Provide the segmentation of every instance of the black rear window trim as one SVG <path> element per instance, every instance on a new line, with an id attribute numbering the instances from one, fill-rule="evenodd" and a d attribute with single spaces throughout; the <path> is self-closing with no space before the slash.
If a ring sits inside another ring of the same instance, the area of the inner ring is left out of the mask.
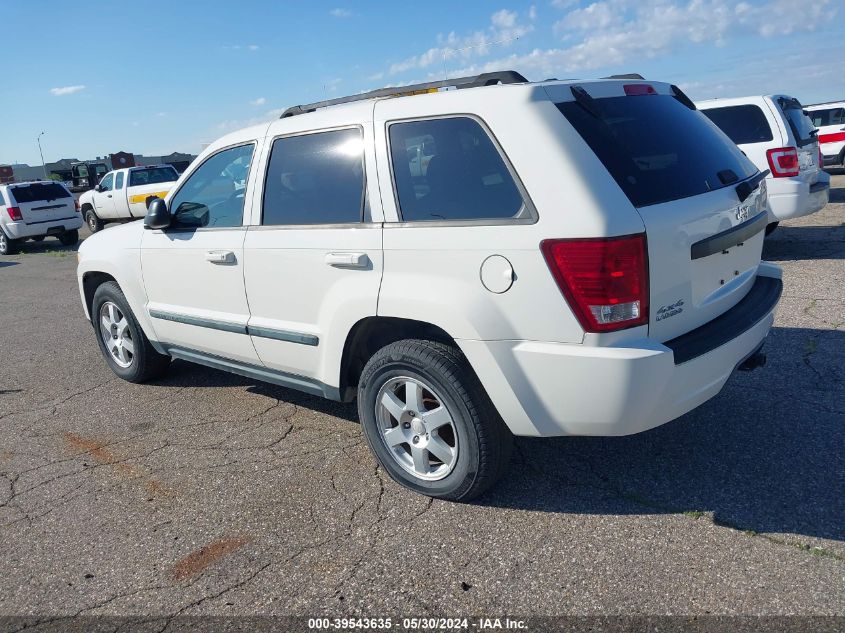
<path id="1" fill-rule="evenodd" d="M 539 214 L 526 188 L 500 142 L 484 119 L 476 114 L 457 112 L 446 114 L 410 117 L 385 121 L 385 135 L 387 154 L 397 221 L 385 221 L 384 227 L 439 227 L 443 226 L 458 227 L 515 225 L 531 225 L 539 222 Z M 450 220 L 404 220 L 402 215 L 392 157 L 392 149 L 390 137 L 390 126 L 402 123 L 409 123 L 454 118 L 468 118 L 474 120 L 488 136 L 503 161 L 523 200 L 522 206 L 513 217 L 507 218 L 468 219 Z"/>

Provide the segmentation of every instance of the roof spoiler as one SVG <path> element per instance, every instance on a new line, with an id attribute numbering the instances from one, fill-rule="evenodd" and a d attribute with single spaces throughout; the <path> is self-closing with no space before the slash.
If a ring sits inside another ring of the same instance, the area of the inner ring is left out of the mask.
<path id="1" fill-rule="evenodd" d="M 504 84 L 527 83 L 527 79 L 516 71 L 499 71 L 470 76 L 397 87 L 382 88 L 355 95 L 289 107 L 281 114 L 280 118 L 286 118 L 314 111 L 320 108 L 376 98 L 398 96 L 405 96 L 435 92 L 442 88 L 452 87 L 456 89 L 461 89 Z"/>
<path id="2" fill-rule="evenodd" d="M 617 79 L 642 80 L 646 80 L 643 76 L 638 73 L 628 73 L 626 74 L 617 74 L 601 78 L 604 79 Z"/>

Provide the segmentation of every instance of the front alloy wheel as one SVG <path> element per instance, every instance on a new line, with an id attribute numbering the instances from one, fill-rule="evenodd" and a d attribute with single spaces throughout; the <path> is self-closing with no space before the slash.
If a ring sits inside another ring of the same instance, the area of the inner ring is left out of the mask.
<path id="1" fill-rule="evenodd" d="M 135 355 L 135 345 L 127 319 L 117 305 L 109 300 L 102 304 L 99 314 L 99 329 L 102 340 L 106 348 L 111 355 L 113 362 L 122 368 L 130 368 Z"/>
<path id="2" fill-rule="evenodd" d="M 443 401 L 432 387 L 414 378 L 401 376 L 393 378 L 383 385 L 377 396 L 375 413 L 381 432 L 381 438 L 392 457 L 400 467 L 419 479 L 434 481 L 444 478 L 453 470 L 458 458 L 458 440 L 452 416 Z"/>

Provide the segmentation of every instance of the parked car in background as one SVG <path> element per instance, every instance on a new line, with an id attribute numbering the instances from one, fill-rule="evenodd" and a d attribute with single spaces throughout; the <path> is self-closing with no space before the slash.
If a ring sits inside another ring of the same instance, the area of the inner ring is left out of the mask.
<path id="1" fill-rule="evenodd" d="M 90 231 L 94 233 L 102 229 L 105 223 L 143 218 L 151 199 L 164 197 L 178 178 L 177 170 L 169 165 L 154 166 L 130 167 L 109 172 L 104 175 L 97 186 L 81 195 L 79 199 L 80 208 Z"/>
<path id="2" fill-rule="evenodd" d="M 68 246 L 78 243 L 79 238 L 78 230 L 82 225 L 82 218 L 75 203 L 73 195 L 65 185 L 56 181 L 38 181 L 0 185 L 0 255 L 14 254 L 26 240 L 41 241 L 50 236 L 58 238 L 63 245 Z"/>
<path id="3" fill-rule="evenodd" d="M 813 124 L 818 130 L 818 135 L 824 166 L 845 168 L 845 101 L 838 101 L 806 106 L 806 110 Z"/>
<path id="4" fill-rule="evenodd" d="M 769 170 L 768 185 L 769 219 L 767 234 L 774 230 L 780 221 L 812 214 L 825 206 L 829 200 L 830 178 L 822 169 L 819 146 L 815 128 L 797 99 L 784 95 L 768 95 L 703 101 L 695 103 L 697 107 L 732 139 L 760 170 Z"/>
<path id="5" fill-rule="evenodd" d="M 390 89 L 287 109 L 280 120 L 228 134 L 203 151 L 164 200 L 153 200 L 144 223 L 131 223 L 85 240 L 77 274 L 82 304 L 107 364 L 122 379 L 141 383 L 163 373 L 174 357 L 338 400 L 357 400 L 362 431 L 378 462 L 400 484 L 429 496 L 466 501 L 486 490 L 508 466 L 512 436 L 627 435 L 665 424 L 715 396 L 737 367 L 751 369 L 763 363 L 762 348 L 782 290 L 779 267 L 761 261 L 767 206 L 765 176 L 672 85 L 634 80 L 528 82 L 515 72 L 506 72 Z"/>

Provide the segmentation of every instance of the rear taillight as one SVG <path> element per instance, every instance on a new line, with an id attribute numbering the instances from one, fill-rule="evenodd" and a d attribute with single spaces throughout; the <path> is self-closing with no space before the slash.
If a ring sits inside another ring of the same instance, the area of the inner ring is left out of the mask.
<path id="1" fill-rule="evenodd" d="M 12 221 L 21 221 L 22 217 L 20 209 L 17 207 L 9 206 L 11 207 L 7 207 L 7 211 L 8 215 Z"/>
<path id="2" fill-rule="evenodd" d="M 645 234 L 627 236 L 599 239 L 572 239 L 546 240 L 541 243 L 541 249 L 553 276 L 584 330 L 588 332 L 606 332 L 648 324 L 648 266 Z"/>
<path id="3" fill-rule="evenodd" d="M 797 149 L 793 147 L 779 148 L 767 150 L 767 158 L 773 177 L 790 177 L 799 175 L 799 166 Z"/>
<path id="4" fill-rule="evenodd" d="M 823 168 L 824 164 L 824 159 L 823 154 L 820 147 L 819 146 L 818 153 L 818 166 Z"/>
<path id="5" fill-rule="evenodd" d="M 80 212 L 80 207 L 78 199 L 74 198 L 74 206 L 76 211 L 79 212 Z"/>

